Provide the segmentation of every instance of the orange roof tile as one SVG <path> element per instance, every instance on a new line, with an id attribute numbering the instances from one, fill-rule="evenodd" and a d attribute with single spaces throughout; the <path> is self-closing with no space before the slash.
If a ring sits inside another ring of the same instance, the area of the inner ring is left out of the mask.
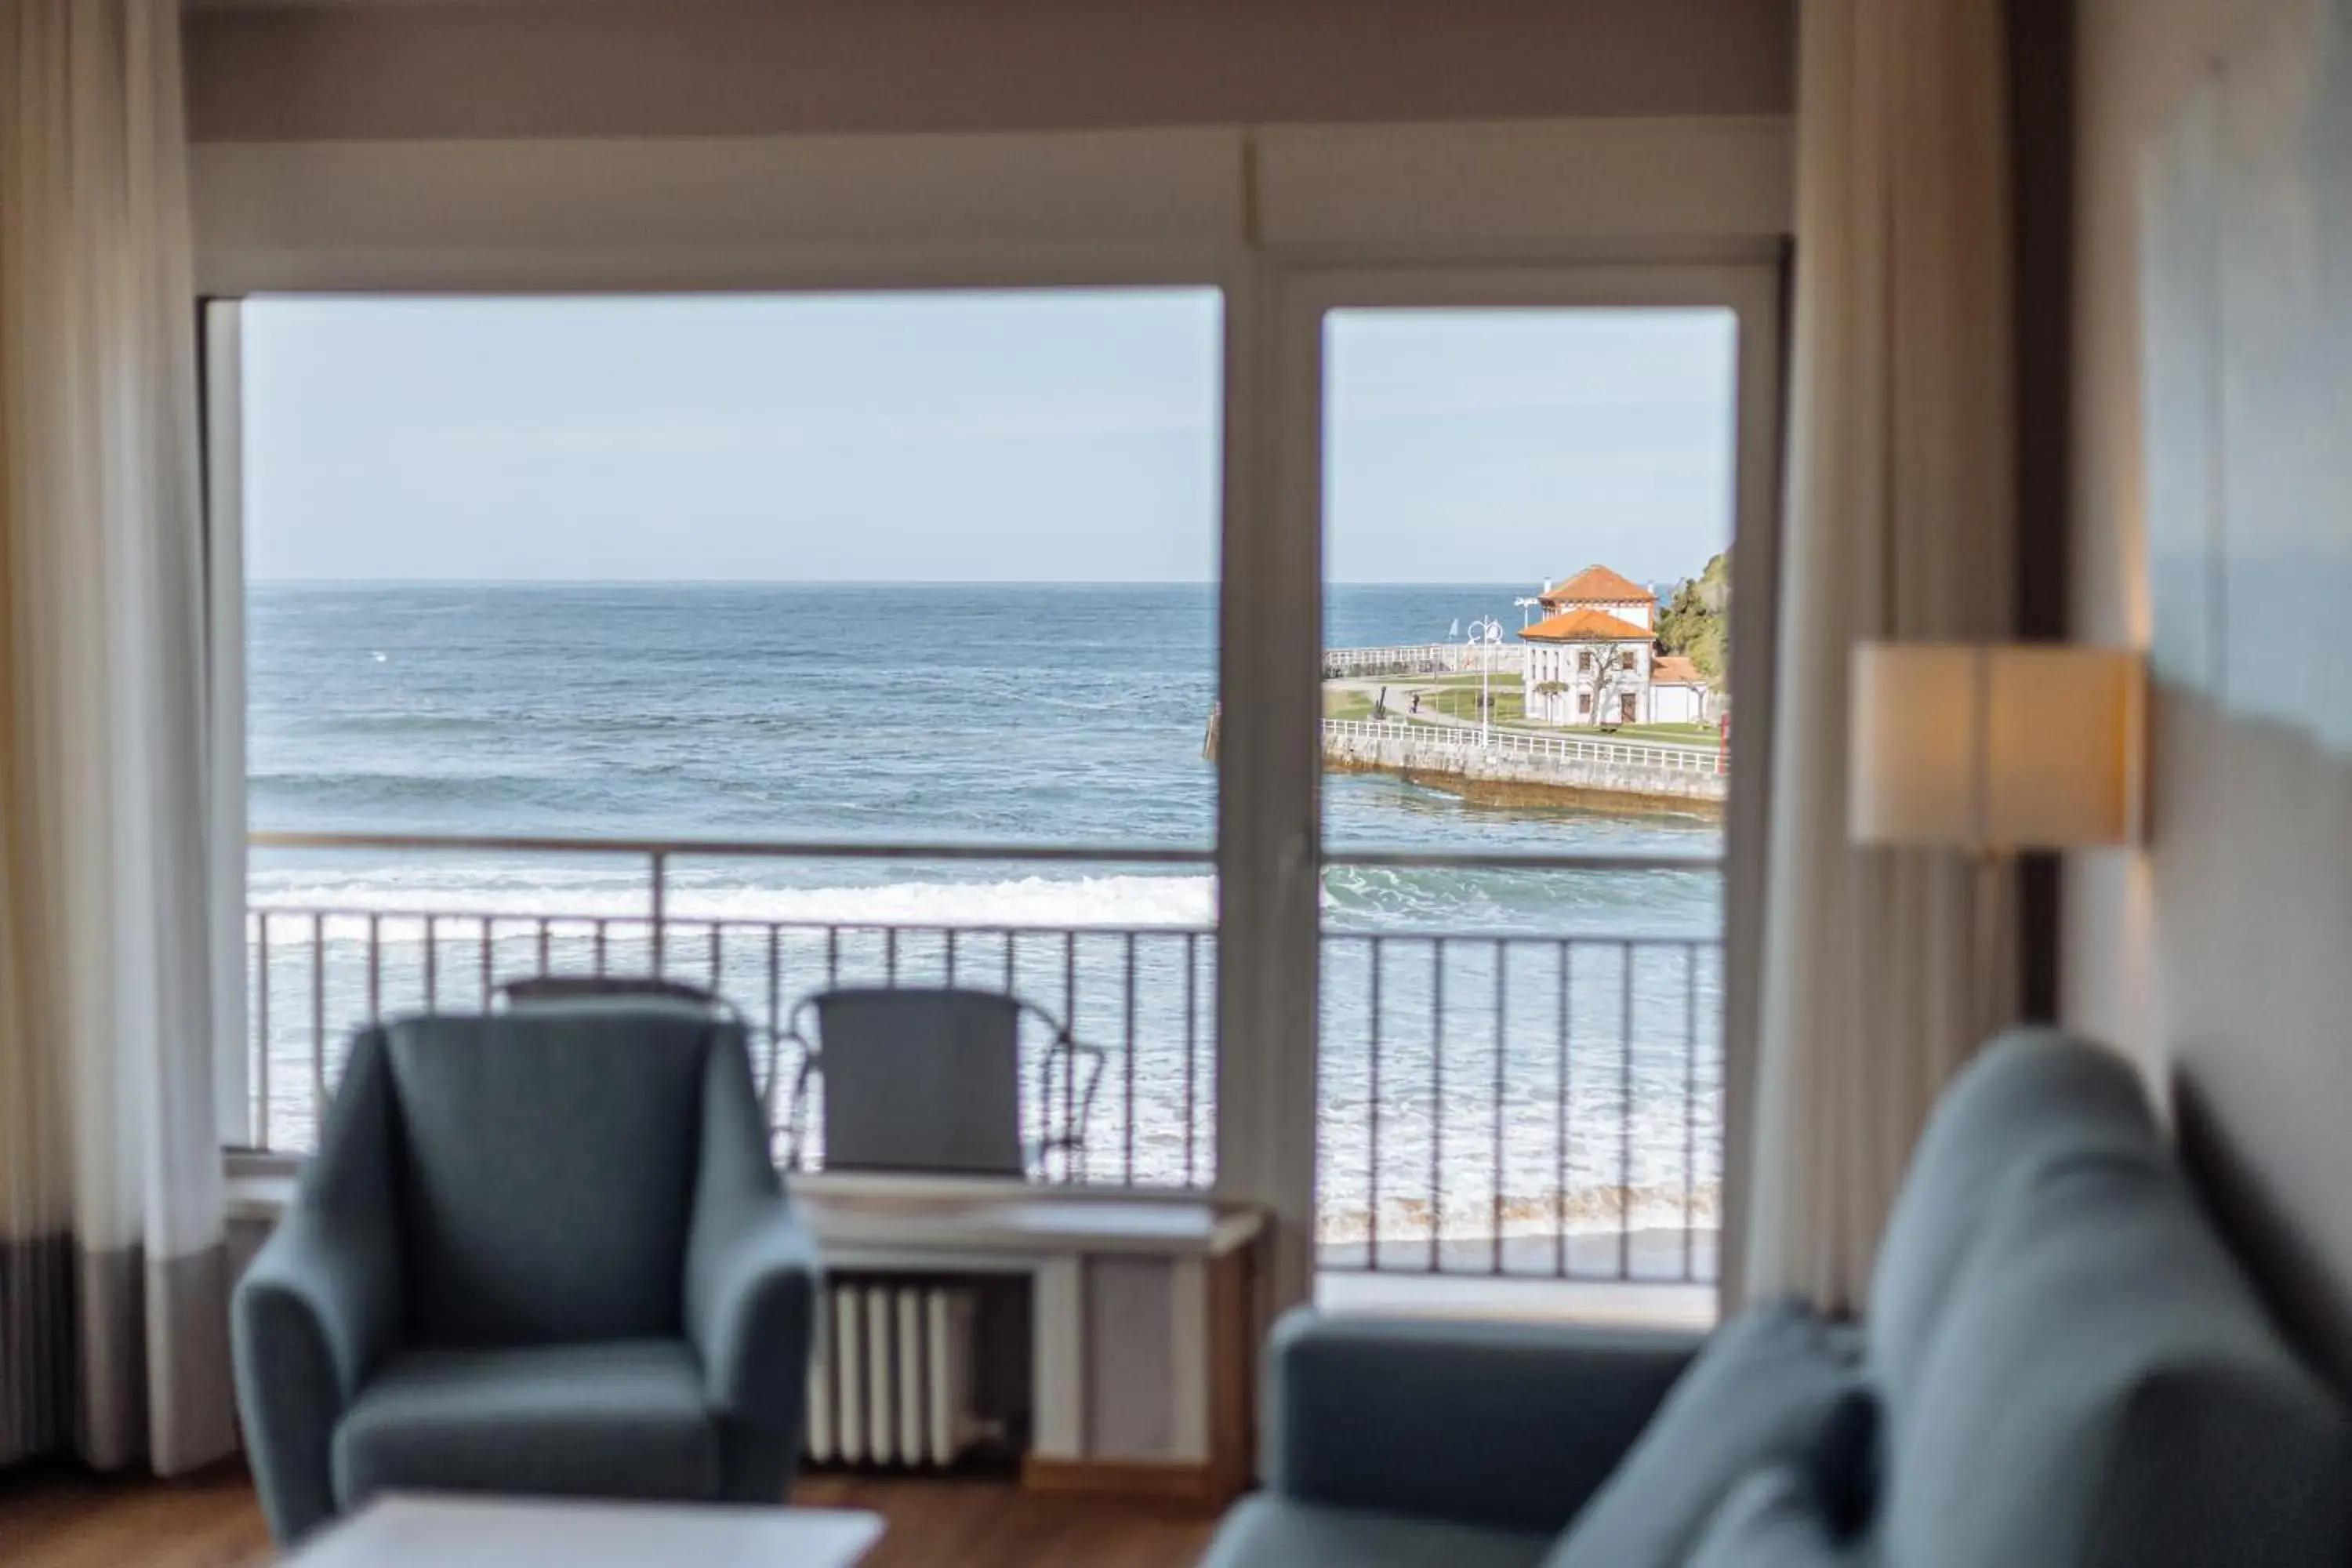
<path id="1" fill-rule="evenodd" d="M 1655 594 L 1605 566 L 1594 564 L 1540 595 L 1542 604 L 1578 603 L 1655 603 Z"/>
<path id="2" fill-rule="evenodd" d="M 1644 628 L 1601 611 L 1583 608 L 1549 617 L 1524 629 L 1519 635 L 1526 640 L 1549 641 L 1649 641 L 1653 634 Z"/>
<path id="3" fill-rule="evenodd" d="M 1707 683 L 1692 660 L 1682 656 L 1660 656 L 1652 662 L 1652 679 L 1654 683 L 1680 684 L 1704 686 Z"/>

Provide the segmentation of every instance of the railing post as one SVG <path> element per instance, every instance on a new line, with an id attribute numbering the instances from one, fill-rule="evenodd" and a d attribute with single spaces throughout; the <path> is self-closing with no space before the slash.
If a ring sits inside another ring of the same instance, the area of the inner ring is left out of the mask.
<path id="1" fill-rule="evenodd" d="M 258 1039 L 258 1054 L 255 1068 L 256 1104 L 253 1141 L 255 1148 L 266 1152 L 271 1150 L 270 1119 L 272 1092 L 270 999 L 271 983 L 270 915 L 266 910 L 258 913 L 257 924 L 257 993 L 256 1017 Z"/>
<path id="2" fill-rule="evenodd" d="M 664 973 L 665 957 L 666 889 L 667 852 L 659 848 L 649 852 L 652 972 L 658 978 Z"/>

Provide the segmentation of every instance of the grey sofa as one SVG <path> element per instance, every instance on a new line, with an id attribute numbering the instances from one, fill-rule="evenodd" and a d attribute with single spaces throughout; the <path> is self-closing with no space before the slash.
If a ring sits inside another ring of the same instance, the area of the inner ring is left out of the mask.
<path id="1" fill-rule="evenodd" d="M 238 1400 L 257 1489 L 274 1534 L 285 1542 L 388 1488 L 749 1502 L 781 1500 L 798 1456 L 819 1264 L 778 1183 L 740 1025 L 691 1005 L 620 1003 L 520 1009 L 507 1016 L 415 1017 L 359 1035 L 291 1206 L 236 1289 L 233 1316 Z"/>
<path id="2" fill-rule="evenodd" d="M 1803 1314 L 1776 1304 L 1730 1322 L 1706 1342 L 1659 1332 L 1290 1317 L 1272 1342 L 1267 1489 L 1230 1513 L 1206 1558 L 1209 1568 L 1802 1568 L 1831 1563 L 1921 1568 L 2284 1568 L 2352 1562 L 2347 1519 L 2352 1449 L 2340 1407 L 2280 1341 L 2183 1180 L 2128 1066 L 2095 1047 L 2026 1032 L 1990 1047 L 1945 1095 L 1915 1159 L 1879 1259 L 1866 1324 L 1800 1328 Z M 1808 1333 L 1819 1352 L 1790 1352 L 1789 1333 Z"/>

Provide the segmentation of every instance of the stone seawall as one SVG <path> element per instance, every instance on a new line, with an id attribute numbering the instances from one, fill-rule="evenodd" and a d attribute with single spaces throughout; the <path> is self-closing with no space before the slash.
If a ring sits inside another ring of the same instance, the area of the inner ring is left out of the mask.
<path id="1" fill-rule="evenodd" d="M 1536 804 L 1573 804 L 1582 801 L 1619 807 L 1635 804 L 1644 809 L 1713 812 L 1723 806 L 1727 781 L 1720 773 L 1667 765 L 1632 755 L 1575 756 L 1479 744 L 1466 732 L 1433 729 L 1410 736 L 1349 733 L 1356 726 L 1325 726 L 1321 750 L 1327 770 L 1385 773 L 1474 798 Z"/>

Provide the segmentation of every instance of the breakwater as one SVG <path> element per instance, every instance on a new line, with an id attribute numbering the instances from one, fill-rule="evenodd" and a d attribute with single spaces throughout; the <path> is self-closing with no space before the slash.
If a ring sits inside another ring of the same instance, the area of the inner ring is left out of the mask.
<path id="1" fill-rule="evenodd" d="M 1538 735 L 1510 730 L 1413 724 L 1398 721 L 1326 720 L 1320 728 L 1324 766 L 1339 771 L 1381 772 L 1481 797 L 1558 800 L 1588 796 L 1622 805 L 1629 797 L 1668 809 L 1718 809 L 1727 795 L 1727 766 L 1718 752 L 1711 749 Z"/>

